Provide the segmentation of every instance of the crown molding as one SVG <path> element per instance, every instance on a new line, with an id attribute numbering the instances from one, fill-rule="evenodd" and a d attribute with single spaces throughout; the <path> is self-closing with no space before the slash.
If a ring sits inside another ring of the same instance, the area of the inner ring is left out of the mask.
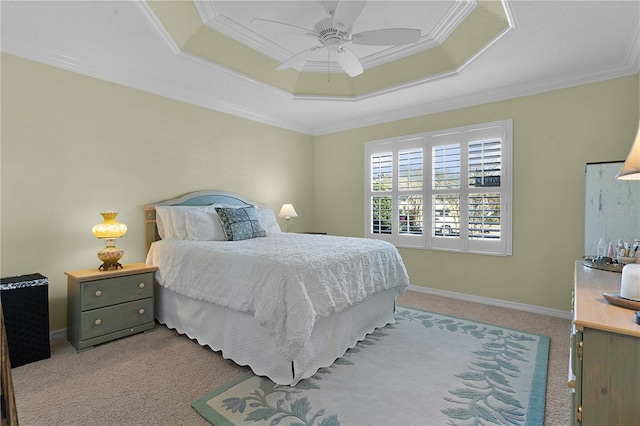
<path id="1" fill-rule="evenodd" d="M 290 52 L 273 42 L 261 36 L 248 28 L 244 27 L 238 23 L 221 14 L 215 6 L 213 0 L 206 1 L 193 1 L 204 25 L 222 34 L 238 41 L 261 53 L 271 57 L 276 60 L 283 62 L 291 56 Z"/>
<path id="2" fill-rule="evenodd" d="M 432 101 L 416 107 L 398 109 L 378 114 L 371 114 L 364 118 L 334 123 L 324 126 L 312 126 L 273 116 L 267 111 L 257 111 L 236 103 L 221 100 L 214 96 L 173 83 L 156 76 L 143 74 L 133 66 L 121 63 L 95 62 L 60 51 L 39 47 L 24 41 L 2 40 L 2 51 L 18 56 L 81 74 L 119 84 L 162 96 L 274 126 L 310 135 L 321 135 L 452 110 L 546 92 L 640 73 L 640 27 L 637 27 L 634 38 L 627 50 L 623 63 L 607 68 L 576 75 L 552 77 L 514 86 L 443 100 Z M 200 75 L 204 66 L 244 83 L 251 83 L 257 92 L 269 92 L 284 99 L 301 100 L 314 100 L 353 102 L 409 88 L 437 80 L 454 76 L 459 70 L 415 82 L 358 98 L 294 97 L 289 93 L 260 81 L 236 73 L 231 70 L 180 51 L 150 10 L 145 2 L 135 2 L 139 10 L 167 48 L 183 64 L 178 64 L 187 74 L 190 68 Z M 506 11 L 513 29 L 517 26 L 508 6 Z"/>
<path id="3" fill-rule="evenodd" d="M 213 1 L 199 1 L 197 0 L 193 2 L 200 17 L 204 24 L 207 25 L 211 22 L 213 22 L 217 17 L 221 15 Z"/>
<path id="4" fill-rule="evenodd" d="M 378 114 L 374 114 L 362 119 L 316 127 L 314 135 L 316 136 L 351 130 L 368 126 L 396 121 L 465 108 L 553 91 L 633 75 L 639 72 L 638 67 L 631 64 L 625 64 L 620 66 L 602 70 L 569 77 L 556 77 L 504 88 L 432 102 L 416 107 L 399 109 Z"/>
<path id="5" fill-rule="evenodd" d="M 458 74 L 471 63 L 485 52 L 499 40 L 505 36 L 511 31 L 516 30 L 515 21 L 508 18 L 509 26 L 497 35 L 463 63 L 456 69 L 444 73 L 427 76 L 421 79 L 386 88 L 379 91 L 370 93 L 357 97 L 346 98 L 342 97 L 313 96 L 301 95 L 294 95 L 293 99 L 302 100 L 331 100 L 338 101 L 342 100 L 357 101 L 412 88 L 444 78 L 453 76 Z M 511 10 L 505 9 L 509 18 Z"/>
<path id="6" fill-rule="evenodd" d="M 640 71 L 638 54 L 628 54 L 627 63 L 614 67 L 580 75 L 555 77 L 515 86 L 438 101 L 434 101 L 417 107 L 399 109 L 377 114 L 372 114 L 364 118 L 314 127 L 272 116 L 266 112 L 251 110 L 242 105 L 218 100 L 211 96 L 128 70 L 114 69 L 112 64 L 101 64 L 91 63 L 63 52 L 35 47 L 25 43 L 13 43 L 7 40 L 2 41 L 2 51 L 14 55 L 81 74 L 199 106 L 266 124 L 314 136 L 338 132 L 432 114 L 547 92 L 636 74 Z M 257 85 L 262 89 L 268 89 L 279 95 L 291 98 L 290 94 L 255 80 L 251 80 L 233 73 L 225 68 L 184 53 L 179 53 L 176 57 L 211 67 Z M 355 102 L 354 98 L 322 98 L 328 100 Z M 451 77 L 455 72 L 431 78 L 431 80 Z M 299 97 L 294 99 L 307 100 L 312 98 Z M 638 37 L 632 45 L 638 45 Z"/>
<path id="7" fill-rule="evenodd" d="M 477 0 L 461 0 L 451 7 L 434 28 L 433 35 L 424 36 L 420 41 L 408 46 L 397 46 L 361 59 L 365 69 L 384 64 L 437 46 L 477 7 Z M 422 79 L 387 88 L 358 97 L 316 95 L 312 96 L 287 93 L 245 75 L 233 72 L 218 64 L 211 61 L 196 61 L 205 66 L 213 66 L 216 70 L 246 81 L 276 90 L 281 95 L 302 100 L 343 101 L 350 102 L 374 97 L 413 87 L 457 73 L 482 54 L 493 44 L 513 28 L 513 17 L 507 0 L 500 0 L 508 18 L 509 26 L 458 68 L 444 74 L 428 76 Z M 213 29 L 234 39 L 241 41 L 250 47 L 267 55 L 272 55 L 279 51 L 278 60 L 285 61 L 290 57 L 291 53 L 221 14 L 212 0 L 194 2 L 196 9 L 203 23 Z M 160 21 L 150 8 L 146 2 L 134 2 L 142 15 L 165 46 L 175 55 L 179 55 L 195 60 L 195 56 L 181 50 L 175 43 Z M 342 75 L 343 71 L 337 61 L 307 61 L 292 68 L 301 72 L 334 73 Z"/>
<path id="8" fill-rule="evenodd" d="M 13 43 L 3 39 L 2 46 L 3 52 L 80 74 L 150 93 L 254 121 L 310 135 L 314 133 L 313 127 L 288 120 L 284 120 L 261 111 L 254 110 L 240 104 L 224 101 L 196 90 L 191 90 L 181 86 L 130 70 L 120 69 L 115 69 L 113 64 L 105 63 L 101 64 L 89 62 L 62 52 L 32 46 L 27 43 Z M 197 62 L 198 60 L 189 58 L 181 52 L 177 57 Z M 271 90 L 276 90 L 258 81 L 254 82 L 267 87 Z M 205 64 L 212 66 L 209 62 Z"/>
<path id="9" fill-rule="evenodd" d="M 310 100 L 351 102 L 370 98 L 417 86 L 455 74 L 472 60 L 476 58 L 508 31 L 511 27 L 497 36 L 458 69 L 444 74 L 428 76 L 422 79 L 388 88 L 357 97 L 295 95 L 276 88 L 268 84 L 245 75 L 234 72 L 216 63 L 201 59 L 187 52 L 182 51 L 175 43 L 155 14 L 145 2 L 135 2 L 142 15 L 169 51 L 176 55 L 234 77 L 268 89 L 279 95 L 298 100 Z M 195 1 L 196 8 L 203 23 L 233 38 L 243 39 L 255 49 L 259 50 L 265 47 L 264 41 L 278 48 L 280 47 L 252 32 L 252 37 L 247 36 L 250 32 L 243 27 L 221 15 L 215 6 L 213 1 Z M 477 5 L 476 0 L 460 1 L 457 7 L 450 10 L 449 14 L 444 17 L 438 25 L 438 34 L 434 39 L 428 37 L 415 44 L 429 45 L 433 48 L 437 43 L 436 38 L 445 38 Z M 338 73 L 344 73 L 338 62 L 307 61 L 300 71 Z M 280 48 L 285 53 L 281 61 L 288 59 L 290 53 Z M 365 57 L 363 65 L 369 67 L 375 66 L 368 62 Z M 504 0 L 502 6 L 507 6 Z M 505 7 L 506 12 L 510 11 Z"/>
<path id="10" fill-rule="evenodd" d="M 291 56 L 290 52 L 273 42 L 248 29 L 243 27 L 239 24 L 223 15 L 218 15 L 215 20 L 205 23 L 208 27 L 222 34 L 238 41 L 259 52 L 269 56 L 279 61 L 283 62 Z"/>
<path id="11" fill-rule="evenodd" d="M 628 51 L 625 57 L 625 62 L 635 68 L 636 72 L 640 72 L 640 25 L 638 25 L 635 30 L 635 34 L 632 42 L 629 47 Z"/>
<path id="12" fill-rule="evenodd" d="M 180 52 L 180 49 L 173 39 L 145 1 L 135 1 L 134 3 L 140 13 L 161 42 L 170 52 L 176 55 Z"/>

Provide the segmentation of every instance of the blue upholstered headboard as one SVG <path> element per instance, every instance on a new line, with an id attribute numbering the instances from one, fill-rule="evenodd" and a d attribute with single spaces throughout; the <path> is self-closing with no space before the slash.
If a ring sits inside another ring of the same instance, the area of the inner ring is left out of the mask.
<path id="1" fill-rule="evenodd" d="M 144 206 L 145 218 L 146 251 L 148 251 L 153 242 L 160 240 L 157 228 L 156 215 L 155 206 L 203 206 L 217 203 L 233 205 L 259 205 L 259 203 L 250 201 L 236 194 L 224 191 L 210 190 L 205 190 L 188 193 L 179 197 Z"/>

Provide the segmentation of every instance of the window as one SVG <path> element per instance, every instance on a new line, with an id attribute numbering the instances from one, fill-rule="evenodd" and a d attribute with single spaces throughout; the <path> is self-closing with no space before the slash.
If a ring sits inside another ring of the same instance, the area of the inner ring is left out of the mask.
<path id="1" fill-rule="evenodd" d="M 365 237 L 388 240 L 398 246 L 500 255 L 511 255 L 511 214 L 512 180 L 511 154 L 512 140 L 512 120 L 496 122 L 420 134 L 402 138 L 368 142 L 365 147 Z"/>

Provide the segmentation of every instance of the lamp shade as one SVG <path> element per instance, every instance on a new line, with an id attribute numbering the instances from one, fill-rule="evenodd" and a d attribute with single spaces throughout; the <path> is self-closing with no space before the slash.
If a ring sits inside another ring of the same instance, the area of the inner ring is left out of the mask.
<path id="1" fill-rule="evenodd" d="M 115 219 L 118 213 L 113 211 L 105 211 L 107 212 L 100 213 L 104 219 L 103 223 L 93 226 L 92 231 L 93 235 L 99 238 L 117 238 L 121 237 L 126 234 L 127 230 L 127 226 L 125 224 L 117 222 Z"/>
<path id="2" fill-rule="evenodd" d="M 638 130 L 630 151 L 622 168 L 618 175 L 616 177 L 620 180 L 640 180 L 640 124 L 639 122 Z"/>
<path id="3" fill-rule="evenodd" d="M 279 213 L 279 217 L 289 218 L 298 216 L 292 204 L 283 204 L 283 205 Z"/>

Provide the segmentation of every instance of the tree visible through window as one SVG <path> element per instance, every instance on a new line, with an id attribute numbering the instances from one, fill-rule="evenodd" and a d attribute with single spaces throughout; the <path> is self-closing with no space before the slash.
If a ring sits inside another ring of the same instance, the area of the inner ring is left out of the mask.
<path id="1" fill-rule="evenodd" d="M 506 255 L 511 254 L 511 219 L 510 215 L 511 189 L 511 120 L 421 134 L 404 138 L 370 142 L 366 144 L 366 174 L 365 233 L 368 237 L 386 239 L 400 246 Z"/>

